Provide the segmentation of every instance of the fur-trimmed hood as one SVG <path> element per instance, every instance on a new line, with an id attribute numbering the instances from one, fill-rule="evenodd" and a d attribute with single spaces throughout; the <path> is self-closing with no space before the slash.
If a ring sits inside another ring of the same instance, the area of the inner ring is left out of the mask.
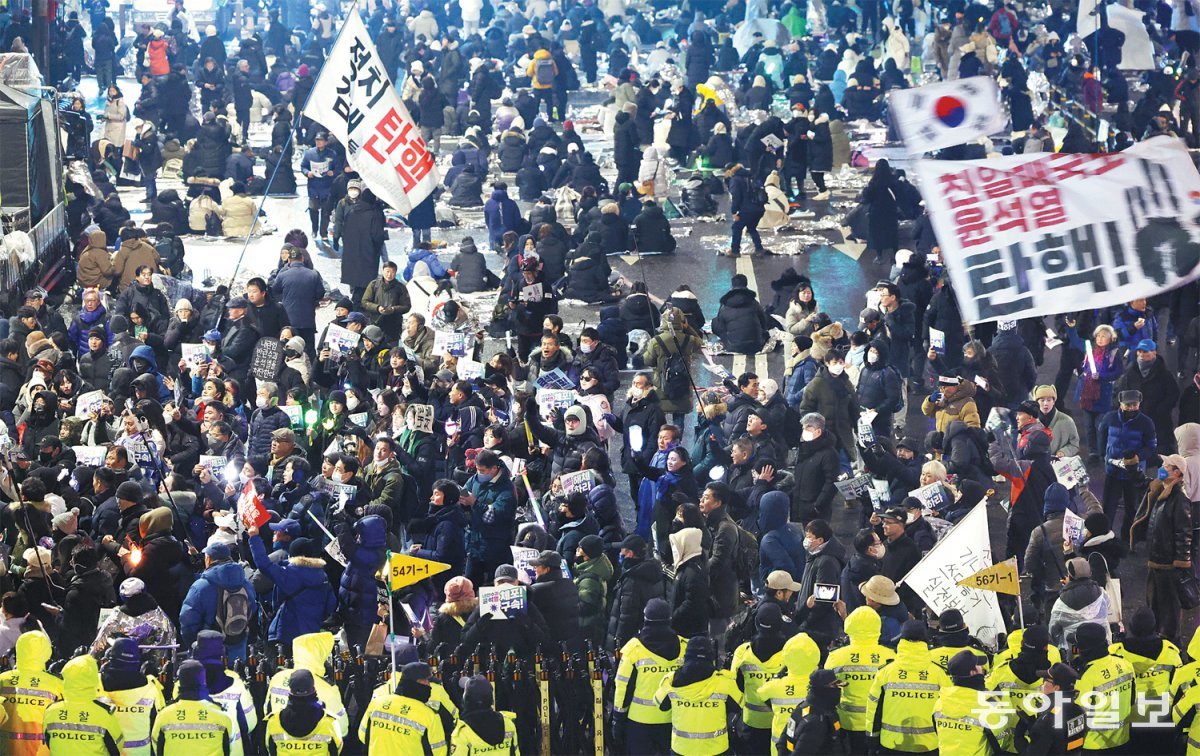
<path id="1" fill-rule="evenodd" d="M 314 557 L 295 556 L 288 558 L 288 564 L 296 567 L 324 569 L 326 565 L 325 559 Z"/>
<path id="2" fill-rule="evenodd" d="M 439 614 L 450 616 L 469 617 L 479 605 L 478 597 L 464 600 L 452 602 L 444 602 L 438 609 Z"/>

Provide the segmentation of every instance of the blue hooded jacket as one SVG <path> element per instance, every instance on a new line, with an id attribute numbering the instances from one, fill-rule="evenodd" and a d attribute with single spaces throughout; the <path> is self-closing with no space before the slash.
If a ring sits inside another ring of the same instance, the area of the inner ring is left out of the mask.
<path id="1" fill-rule="evenodd" d="M 147 361 L 149 368 L 146 373 L 154 376 L 158 387 L 158 394 L 157 399 L 160 404 L 164 404 L 171 399 L 172 393 L 166 386 L 156 361 L 153 350 L 150 346 L 144 344 L 134 348 L 127 361 L 127 366 L 137 374 L 142 374 L 134 367 L 134 359 Z"/>
<path id="2" fill-rule="evenodd" d="M 410 281 L 416 264 L 423 262 L 427 265 L 432 277 L 436 279 L 442 279 L 448 277 L 448 272 L 432 251 L 417 248 L 410 251 L 407 258 L 406 266 L 403 272 L 404 281 Z"/>
<path id="3" fill-rule="evenodd" d="M 768 573 L 777 570 L 786 570 L 795 582 L 801 582 L 805 568 L 806 554 L 803 545 L 803 535 L 797 527 L 789 522 L 790 498 L 787 493 L 780 491 L 770 491 L 762 496 L 759 506 L 758 522 L 760 535 L 759 577 L 764 584 Z"/>
<path id="4" fill-rule="evenodd" d="M 338 598 L 343 621 L 361 626 L 373 624 L 377 616 L 376 574 L 387 558 L 387 537 L 385 520 L 377 515 L 368 515 L 354 524 L 355 542 L 347 550 L 347 544 L 342 544 L 348 563 L 339 585 Z"/>
<path id="5" fill-rule="evenodd" d="M 251 554 L 255 565 L 269 576 L 274 584 L 272 599 L 277 611 L 268 631 L 268 639 L 272 642 L 290 644 L 296 637 L 320 631 L 322 622 L 336 610 L 337 601 L 325 571 L 325 561 L 318 558 L 296 556 L 279 563 L 271 561 L 261 537 L 250 537 L 249 542 Z"/>
<path id="6" fill-rule="evenodd" d="M 247 590 L 250 607 L 256 607 L 256 594 L 241 564 L 232 560 L 216 564 L 204 571 L 192 585 L 185 597 L 179 619 L 181 644 L 188 647 L 194 642 L 199 631 L 207 629 L 216 630 L 216 616 L 219 590 L 233 591 L 243 587 Z"/>
<path id="7" fill-rule="evenodd" d="M 105 345 L 111 344 L 112 338 L 111 330 L 108 321 L 108 312 L 102 303 L 95 311 L 80 310 L 77 316 L 72 322 L 68 329 L 68 335 L 70 342 L 76 346 L 78 355 L 88 354 L 88 349 L 89 331 L 93 328 L 103 328 L 105 335 Z"/>

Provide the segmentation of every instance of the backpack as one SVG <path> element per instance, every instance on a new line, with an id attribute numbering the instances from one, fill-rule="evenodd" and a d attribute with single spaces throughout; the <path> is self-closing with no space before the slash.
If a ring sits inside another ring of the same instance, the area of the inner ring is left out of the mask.
<path id="1" fill-rule="evenodd" d="M 249 632 L 251 609 L 249 595 L 247 590 L 244 586 L 230 592 L 218 587 L 217 608 L 215 617 L 216 629 L 224 635 L 226 645 L 233 645 L 245 640 Z"/>
<path id="2" fill-rule="evenodd" d="M 546 86 L 553 85 L 555 77 L 555 64 L 552 58 L 545 58 L 536 60 L 534 78 L 537 84 Z"/>
<path id="3" fill-rule="evenodd" d="M 755 575 L 759 564 L 759 544 L 756 536 L 735 522 L 734 524 L 738 532 L 738 539 L 735 554 L 735 567 L 739 581 L 749 581 Z"/>
<path id="4" fill-rule="evenodd" d="M 801 419 L 802 415 L 796 409 L 790 405 L 785 405 L 785 411 L 782 435 L 789 449 L 798 447 L 802 440 L 802 429 Z"/>
<path id="5" fill-rule="evenodd" d="M 758 207 L 765 208 L 769 201 L 767 193 L 764 185 L 756 180 L 751 183 L 751 195 L 752 203 Z"/>
<path id="6" fill-rule="evenodd" d="M 664 398 L 671 400 L 679 400 L 687 397 L 691 382 L 687 364 L 681 353 L 678 341 L 673 338 L 676 348 L 676 352 L 669 352 L 660 336 L 655 336 L 655 341 L 666 356 L 666 361 L 662 371 L 662 390 Z"/>

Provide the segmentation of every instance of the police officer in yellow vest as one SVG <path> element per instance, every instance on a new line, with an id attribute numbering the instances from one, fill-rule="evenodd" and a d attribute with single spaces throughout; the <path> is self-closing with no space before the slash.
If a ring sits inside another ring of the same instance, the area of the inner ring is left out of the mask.
<path id="1" fill-rule="evenodd" d="M 156 720 L 152 729 L 152 739 L 156 746 L 156 756 L 230 756 L 234 725 L 219 705 L 211 701 L 208 694 L 204 666 L 196 660 L 187 660 L 180 664 L 177 675 L 179 700 L 165 707 Z"/>
<path id="2" fill-rule="evenodd" d="M 709 756 L 733 751 L 729 728 L 733 715 L 743 706 L 743 695 L 730 671 L 715 669 L 715 650 L 712 642 L 707 636 L 695 636 L 688 640 L 683 662 L 679 670 L 663 679 L 654 697 L 661 709 L 671 713 L 671 752 L 683 756 Z"/>
<path id="3" fill-rule="evenodd" d="M 289 679 L 289 695 L 287 703 L 283 708 L 272 713 L 266 720 L 265 741 L 269 756 L 286 756 L 290 754 L 309 754 L 313 756 L 338 756 L 342 747 L 342 740 L 337 731 L 336 721 L 325 712 L 324 706 L 317 696 L 312 673 L 305 669 L 294 670 Z"/>
<path id="4" fill-rule="evenodd" d="M 1172 676 L 1171 687 L 1172 699 L 1176 701 L 1190 688 L 1196 685 L 1200 677 L 1200 627 L 1198 627 L 1189 642 L 1187 649 L 1187 657 L 1190 661 L 1186 664 L 1177 668 Z"/>
<path id="5" fill-rule="evenodd" d="M 789 638 L 781 652 L 786 671 L 783 676 L 770 680 L 759 688 L 759 694 L 772 708 L 771 743 L 778 743 L 786 725 L 796 707 L 807 695 L 812 672 L 817 668 L 820 660 L 820 650 L 815 641 L 806 633 L 799 633 Z M 840 703 L 840 688 L 845 686 L 839 684 L 838 698 Z"/>
<path id="6" fill-rule="evenodd" d="M 650 754 L 667 754 L 670 750 L 670 713 L 662 710 L 654 700 L 654 696 L 663 680 L 679 670 L 687 643 L 670 628 L 671 610 L 665 599 L 655 598 L 648 601 L 643 611 L 643 625 L 638 634 L 622 647 L 615 679 L 612 734 L 617 749 L 624 747 L 629 753 Z"/>
<path id="7" fill-rule="evenodd" d="M 243 746 L 255 734 L 258 718 L 254 700 L 242 679 L 226 668 L 226 650 L 224 634 L 213 630 L 201 630 L 192 646 L 192 657 L 204 666 L 210 700 L 222 707 L 234 726 L 231 756 L 239 756 L 248 751 L 254 751 Z"/>
<path id="8" fill-rule="evenodd" d="M 941 689 L 933 711 L 933 718 L 937 734 L 937 748 L 941 754 L 996 754 L 1002 750 L 1000 739 L 1005 736 L 1015 724 L 1015 716 L 1007 706 L 1007 696 L 986 690 L 984 672 L 978 656 L 970 649 L 963 649 L 950 659 L 947 668 L 952 684 Z"/>
<path id="9" fill-rule="evenodd" d="M 123 756 L 151 756 L 151 732 L 154 720 L 165 706 L 163 691 L 158 679 L 141 672 L 142 658 L 138 642 L 130 638 L 116 638 L 108 648 L 101 672 L 101 683 L 102 695 L 113 707 L 113 712 L 124 735 Z"/>
<path id="10" fill-rule="evenodd" d="M 476 676 L 468 681 L 463 693 L 460 719 L 451 736 L 451 756 L 518 755 L 518 746 L 515 714 L 507 711 L 497 712 L 494 708 L 494 694 L 491 684 L 484 678 Z"/>
<path id="11" fill-rule="evenodd" d="M 95 659 L 86 653 L 69 661 L 64 668 L 64 700 L 50 705 L 45 714 L 45 736 L 50 756 L 120 756 L 124 737 L 110 706 L 99 699 L 100 677 Z"/>
<path id="12" fill-rule="evenodd" d="M 993 663 L 993 670 L 1016 656 L 1021 650 L 1026 629 L 1016 628 L 1008 635 L 1006 647 L 994 656 Z M 1048 643 L 1046 650 L 1051 664 L 1062 662 L 1060 651 L 1057 646 Z"/>
<path id="13" fill-rule="evenodd" d="M 870 692 L 878 671 L 895 657 L 895 652 L 879 643 L 882 621 L 877 612 L 870 607 L 862 606 L 850 613 L 844 621 L 843 626 L 849 641 L 847 645 L 829 652 L 824 667 L 833 671 L 845 685 L 838 706 L 839 719 L 854 752 L 866 752 L 871 723 L 867 718 L 867 706 Z"/>
<path id="14" fill-rule="evenodd" d="M 433 689 L 430 666 L 422 662 L 412 662 L 402 668 L 396 693 L 386 693 L 373 700 L 361 720 L 358 732 L 359 741 L 368 749 L 369 756 L 382 756 L 395 753 L 420 753 L 432 756 L 444 756 L 448 751 L 448 738 L 441 718 L 428 704 Z"/>
<path id="15" fill-rule="evenodd" d="M 0 752 L 9 756 L 42 756 L 47 752 L 43 744 L 43 726 L 45 711 L 53 703 L 61 699 L 64 685 L 60 678 L 46 671 L 46 665 L 52 654 L 51 641 L 45 632 L 37 630 L 20 635 L 16 644 L 16 669 L 0 674 L 0 695 L 7 719 L 0 727 Z"/>
<path id="16" fill-rule="evenodd" d="M 755 632 L 752 640 L 741 645 L 734 651 L 731 669 L 744 696 L 742 721 L 739 730 L 739 751 L 746 753 L 766 753 L 770 745 L 770 729 L 773 717 L 770 705 L 759 689 L 783 670 L 784 664 L 782 650 L 786 639 L 782 633 L 782 613 L 778 604 L 767 602 L 759 605 L 755 617 Z"/>
<path id="17" fill-rule="evenodd" d="M 933 710 L 942 688 L 949 685 L 950 681 L 945 672 L 932 661 L 927 644 L 928 630 L 922 622 L 909 619 L 902 627 L 895 660 L 884 667 L 875 678 L 868 700 L 867 720 L 872 723 L 872 733 L 882 748 L 905 753 L 923 753 L 937 749 L 937 734 L 933 721 Z"/>
<path id="18" fill-rule="evenodd" d="M 1150 752 L 1167 752 L 1171 747 L 1174 736 L 1173 728 L 1165 726 L 1172 703 L 1170 688 L 1171 675 L 1182 663 L 1180 651 L 1173 643 L 1158 634 L 1155 613 L 1148 607 L 1142 606 L 1128 619 L 1126 639 L 1111 646 L 1110 653 L 1125 659 L 1132 665 L 1135 673 L 1135 702 L 1132 720 L 1132 736 L 1140 749 Z"/>
<path id="19" fill-rule="evenodd" d="M 818 669 L 813 671 L 805 682 L 807 693 L 805 700 L 790 714 L 780 737 L 774 741 L 776 756 L 787 756 L 791 754 L 850 754 L 850 743 L 841 727 L 837 710 L 845 683 L 840 680 L 835 673 L 827 669 Z"/>
<path id="20" fill-rule="evenodd" d="M 431 683 L 428 689 L 428 699 L 424 704 L 439 717 L 444 731 L 447 735 L 452 732 L 458 717 L 458 709 L 449 696 L 443 683 L 432 678 L 432 667 L 431 670 Z M 400 675 L 394 675 L 389 671 L 384 682 L 377 686 L 372 693 L 371 703 L 392 694 L 400 694 Z M 362 724 L 364 720 L 360 720 L 360 741 Z"/>
<path id="21" fill-rule="evenodd" d="M 997 663 L 987 678 L 987 688 L 1003 693 L 1007 696 L 1012 708 L 1031 717 L 1038 715 L 1040 697 L 1036 696 L 1042 687 L 1044 672 L 1057 660 L 1057 649 L 1049 645 L 1050 636 L 1045 626 L 1035 625 L 1026 628 L 1021 636 L 1020 650 L 1016 655 Z M 1055 659 L 1050 658 L 1050 648 L 1055 650 Z"/>
<path id="22" fill-rule="evenodd" d="M 265 715 L 286 705 L 291 672 L 295 669 L 306 669 L 312 673 L 318 697 L 325 705 L 325 711 L 337 721 L 339 736 L 345 739 L 349 733 L 349 720 L 338 688 L 323 678 L 326 663 L 331 657 L 334 645 L 334 636 L 328 632 L 319 632 L 299 636 L 293 640 L 293 667 L 279 670 L 270 680 L 264 710 Z"/>
<path id="23" fill-rule="evenodd" d="M 976 654 L 986 675 L 991 669 L 991 657 L 979 641 L 970 635 L 969 630 L 960 611 L 956 609 L 950 609 L 940 614 L 938 622 L 938 631 L 931 644 L 930 653 L 935 662 L 945 670 L 950 659 L 961 650 L 968 649 Z"/>
<path id="24" fill-rule="evenodd" d="M 1123 747 L 1129 742 L 1135 690 L 1134 667 L 1125 659 L 1109 654 L 1106 629 L 1096 623 L 1089 622 L 1077 626 L 1075 638 L 1078 654 L 1073 666 L 1080 672 L 1080 678 L 1076 686 L 1078 703 L 1089 713 L 1088 730 L 1084 745 L 1085 750 L 1104 750 Z"/>

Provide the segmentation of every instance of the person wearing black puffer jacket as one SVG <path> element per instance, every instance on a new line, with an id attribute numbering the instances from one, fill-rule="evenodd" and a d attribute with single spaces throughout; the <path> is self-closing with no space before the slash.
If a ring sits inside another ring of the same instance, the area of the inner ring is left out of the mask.
<path id="1" fill-rule="evenodd" d="M 665 583 L 662 565 L 652 554 L 646 541 L 637 535 L 629 535 L 620 544 L 620 570 L 616 585 L 613 591 L 608 625 L 607 646 L 610 650 L 619 649 L 642 630 L 644 607 L 652 600 L 665 598 Z"/>
<path id="2" fill-rule="evenodd" d="M 743 231 L 748 232 L 753 243 L 755 254 L 766 254 L 757 227 L 765 212 L 764 195 L 758 190 L 762 187 L 756 181 L 749 170 L 739 164 L 735 166 L 729 174 L 728 186 L 731 198 L 730 213 L 732 220 L 732 239 L 730 248 L 721 254 L 734 257 L 740 254 L 741 239 Z"/>
<path id="3" fill-rule="evenodd" d="M 725 351 L 743 354 L 754 354 L 759 352 L 767 342 L 769 330 L 775 326 L 774 322 L 766 315 L 753 290 L 749 289 L 746 277 L 741 274 L 735 274 L 731 280 L 731 289 L 720 298 L 720 308 L 717 315 L 712 322 L 712 331 L 722 340 Z"/>
<path id="4" fill-rule="evenodd" d="M 634 220 L 632 232 L 633 247 L 641 254 L 673 254 L 676 249 L 677 243 L 671 232 L 670 222 L 666 217 L 662 208 L 652 199 L 644 199 L 643 208 Z"/>
<path id="5" fill-rule="evenodd" d="M 860 406 L 864 409 L 874 410 L 877 414 L 871 424 L 876 437 L 891 437 L 893 432 L 892 422 L 894 413 L 901 405 L 904 389 L 904 382 L 900 372 L 890 361 L 891 351 L 886 340 L 876 339 L 869 344 L 864 364 L 858 380 L 857 393 Z"/>
<path id="6" fill-rule="evenodd" d="M 635 281 L 630 292 L 622 302 L 619 309 L 621 322 L 626 335 L 635 330 L 642 330 L 650 334 L 656 332 L 660 324 L 660 314 L 649 297 L 645 283 L 641 281 Z"/>
<path id="7" fill-rule="evenodd" d="M 529 600 L 547 620 L 549 640 L 556 645 L 562 642 L 573 644 L 580 643 L 579 604 L 578 589 L 573 580 L 564 576 L 562 572 L 562 557 L 557 552 L 545 550 L 529 561 L 536 575 L 533 583 L 529 588 Z"/>
<path id="8" fill-rule="evenodd" d="M 590 304 L 612 301 L 612 290 L 609 284 L 609 279 L 612 271 L 606 256 L 600 250 L 600 235 L 597 231 L 588 234 L 587 238 L 575 251 L 567 261 L 566 275 L 563 292 L 565 298 L 581 300 Z"/>
<path id="9" fill-rule="evenodd" d="M 498 282 L 496 276 L 488 270 L 486 260 L 475 244 L 473 237 L 467 235 L 460 243 L 458 252 L 449 266 L 456 290 L 461 293 L 475 293 L 494 288 Z"/>
<path id="10" fill-rule="evenodd" d="M 798 446 L 797 462 L 793 477 L 795 482 L 791 505 L 791 520 L 805 522 L 818 518 L 826 520 L 830 518 L 836 490 L 834 483 L 840 471 L 840 462 L 834 436 L 825 428 L 825 417 L 812 411 L 801 419 L 803 441 Z"/>

